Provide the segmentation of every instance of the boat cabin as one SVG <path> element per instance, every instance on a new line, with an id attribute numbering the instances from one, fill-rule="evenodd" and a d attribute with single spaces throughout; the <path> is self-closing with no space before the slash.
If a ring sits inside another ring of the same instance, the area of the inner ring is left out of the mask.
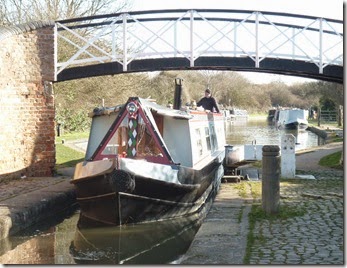
<path id="1" fill-rule="evenodd" d="M 92 122 L 86 155 L 86 160 L 91 161 L 115 158 L 121 158 L 142 159 L 149 162 L 172 165 L 179 164 L 188 167 L 192 167 L 200 162 L 202 159 L 210 157 L 224 149 L 225 139 L 223 119 L 222 114 L 214 114 L 203 111 L 187 110 L 176 110 L 161 106 L 149 100 L 137 98 L 130 98 L 126 104 L 108 108 L 95 109 L 90 115 L 92 118 Z"/>

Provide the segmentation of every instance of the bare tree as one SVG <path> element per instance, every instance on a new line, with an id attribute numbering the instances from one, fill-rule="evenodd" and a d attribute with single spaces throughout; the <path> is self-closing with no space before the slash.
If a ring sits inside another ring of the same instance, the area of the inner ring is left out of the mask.
<path id="1" fill-rule="evenodd" d="M 203 75 L 203 76 L 205 80 L 206 86 L 206 88 L 210 88 L 211 90 L 212 86 L 212 81 L 213 77 L 219 72 L 212 70 L 203 70 L 199 72 Z"/>
<path id="2" fill-rule="evenodd" d="M 1 0 L 0 7 L 0 25 L 12 25 L 24 23 L 31 21 L 42 20 L 46 21 L 49 20 L 56 20 L 87 16 L 109 13 L 114 13 L 122 11 L 127 7 L 131 6 L 131 2 L 124 0 Z"/>

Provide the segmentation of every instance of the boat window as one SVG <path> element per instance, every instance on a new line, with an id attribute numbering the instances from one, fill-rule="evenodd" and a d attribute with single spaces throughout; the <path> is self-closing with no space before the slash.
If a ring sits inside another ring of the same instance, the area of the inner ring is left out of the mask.
<path id="1" fill-rule="evenodd" d="M 212 128 L 210 128 L 211 130 L 211 134 L 210 132 L 211 137 L 210 139 L 211 141 L 212 151 L 213 153 L 216 149 L 218 145 L 217 144 L 217 139 L 216 135 L 215 128 L 212 124 L 210 127 Z"/>
<path id="2" fill-rule="evenodd" d="M 200 129 L 199 128 L 195 130 L 197 145 L 197 147 L 200 157 L 203 153 L 203 149 L 201 135 Z"/>
<path id="3" fill-rule="evenodd" d="M 207 147 L 207 150 L 211 150 L 211 145 L 210 132 L 208 127 L 205 127 L 205 135 Z"/>
<path id="4" fill-rule="evenodd" d="M 103 155 L 113 155 L 125 153 L 126 151 L 128 136 L 127 132 L 128 124 L 128 119 L 129 118 L 125 117 L 118 128 L 109 141 L 102 152 Z"/>
<path id="5" fill-rule="evenodd" d="M 134 121 L 128 119 L 128 117 L 125 117 L 118 128 L 115 132 L 112 137 L 107 144 L 102 152 L 102 155 L 115 155 L 120 154 L 123 156 L 138 158 L 157 157 L 163 157 L 163 156 L 155 141 L 147 127 L 142 117 L 138 114 L 138 118 Z"/>
<path id="6" fill-rule="evenodd" d="M 140 115 L 139 118 L 138 122 L 139 122 L 138 128 L 137 151 L 137 157 L 140 158 L 153 157 L 151 156 L 158 157 L 162 157 L 162 155 L 161 151 L 158 147 L 153 136 L 151 134 L 147 126 L 141 117 Z"/>

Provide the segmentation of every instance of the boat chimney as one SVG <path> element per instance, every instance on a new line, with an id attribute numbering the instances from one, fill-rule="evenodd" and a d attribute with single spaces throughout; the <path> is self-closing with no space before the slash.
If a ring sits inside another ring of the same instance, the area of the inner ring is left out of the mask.
<path id="1" fill-rule="evenodd" d="M 182 100 L 181 101 L 182 87 L 182 80 L 184 80 L 180 78 L 176 78 L 175 81 L 175 85 L 174 100 L 173 109 L 179 110 L 181 108 L 181 104 Z"/>

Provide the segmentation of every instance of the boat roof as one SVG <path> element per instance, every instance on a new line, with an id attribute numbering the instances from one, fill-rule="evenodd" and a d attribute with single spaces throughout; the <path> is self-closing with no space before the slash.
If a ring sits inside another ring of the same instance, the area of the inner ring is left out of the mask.
<path id="1" fill-rule="evenodd" d="M 180 119 L 184 119 L 188 120 L 194 117 L 190 114 L 189 110 L 181 109 L 183 110 L 177 110 L 160 105 L 155 102 L 153 102 L 153 100 L 136 97 L 141 104 L 144 109 L 148 109 L 152 111 L 154 111 L 161 115 L 175 118 Z M 107 107 L 95 108 L 92 112 L 88 114 L 90 117 L 108 115 L 112 113 L 115 113 L 119 111 L 123 108 L 125 104 L 115 106 L 111 107 Z"/>

